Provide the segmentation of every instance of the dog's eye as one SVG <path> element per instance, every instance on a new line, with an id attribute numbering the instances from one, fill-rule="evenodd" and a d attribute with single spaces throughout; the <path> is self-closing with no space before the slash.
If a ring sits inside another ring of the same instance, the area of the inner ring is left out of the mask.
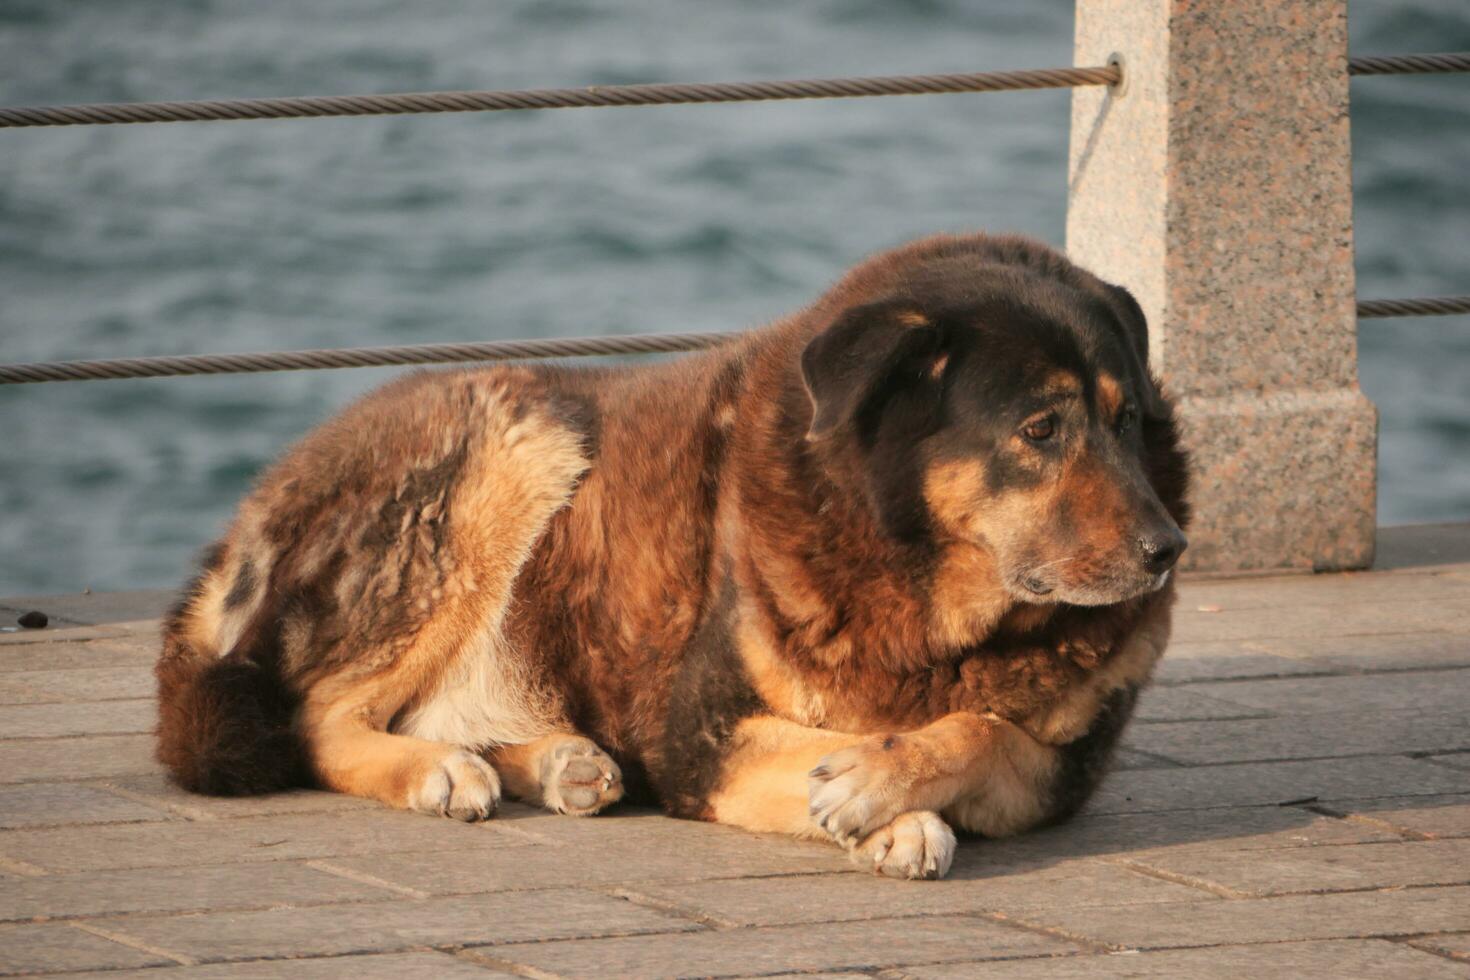
<path id="1" fill-rule="evenodd" d="M 1135 407 L 1131 405 L 1126 405 L 1120 413 L 1116 425 L 1116 431 L 1121 435 L 1130 431 L 1135 425 L 1137 421 L 1137 412 Z"/>
<path id="2" fill-rule="evenodd" d="M 1022 430 L 1026 438 L 1035 442 L 1045 441 L 1054 435 L 1056 428 L 1056 423 L 1051 415 L 1030 421 Z"/>

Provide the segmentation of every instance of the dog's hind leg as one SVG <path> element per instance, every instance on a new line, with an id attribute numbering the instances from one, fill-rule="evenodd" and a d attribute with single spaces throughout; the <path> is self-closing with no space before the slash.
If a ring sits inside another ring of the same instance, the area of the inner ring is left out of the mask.
<path id="1" fill-rule="evenodd" d="M 621 771 L 615 762 L 589 738 L 573 733 L 556 733 L 525 744 L 501 746 L 488 754 L 512 795 L 522 800 L 542 805 L 555 812 L 581 816 L 595 814 L 624 795 Z"/>
<path id="2" fill-rule="evenodd" d="M 428 566 L 440 575 L 421 584 L 406 573 L 394 595 L 414 594 L 417 628 L 354 652 L 341 669 L 313 682 L 305 693 L 301 724 L 312 763 L 321 781 L 335 790 L 378 799 L 391 805 L 472 820 L 492 814 L 500 796 L 500 778 L 479 752 L 487 746 L 536 738 L 565 727 L 560 701 L 503 634 L 503 622 L 518 572 L 554 513 L 567 504 L 588 464 L 581 432 L 543 413 L 544 404 L 533 400 L 520 412 L 487 412 L 490 420 L 448 498 L 443 544 L 420 543 Z M 414 527 L 394 531 L 398 539 L 414 542 Z"/>

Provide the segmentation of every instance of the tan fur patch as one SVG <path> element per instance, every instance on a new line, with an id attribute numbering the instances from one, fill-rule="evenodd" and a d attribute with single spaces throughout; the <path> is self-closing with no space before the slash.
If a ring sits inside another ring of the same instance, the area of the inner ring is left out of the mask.
<path id="1" fill-rule="evenodd" d="M 1111 423 L 1116 420 L 1125 400 L 1125 394 L 1118 380 L 1110 375 L 1100 374 L 1097 381 L 1098 395 L 1102 417 Z"/>

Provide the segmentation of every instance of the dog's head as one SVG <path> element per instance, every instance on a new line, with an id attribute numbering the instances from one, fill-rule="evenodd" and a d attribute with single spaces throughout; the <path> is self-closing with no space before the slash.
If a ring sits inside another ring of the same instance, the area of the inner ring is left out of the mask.
<path id="1" fill-rule="evenodd" d="M 807 439 L 857 461 L 884 527 L 899 537 L 927 538 L 941 547 L 972 543 L 988 551 L 1004 588 L 1020 601 L 1105 605 L 1160 589 L 1184 548 L 1182 478 L 1169 411 L 1148 371 L 1147 332 L 1142 311 L 1127 290 L 1101 282 L 1042 246 L 1014 246 L 1001 257 L 983 249 L 916 261 L 887 297 L 846 308 L 804 348 L 800 367 L 813 410 Z M 1170 484 L 1170 508 L 1160 498 L 1161 484 Z"/>

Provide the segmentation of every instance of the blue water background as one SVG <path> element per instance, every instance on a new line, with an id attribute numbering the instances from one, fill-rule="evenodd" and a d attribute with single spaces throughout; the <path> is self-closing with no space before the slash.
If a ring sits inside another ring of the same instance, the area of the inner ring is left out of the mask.
<path id="1" fill-rule="evenodd" d="M 806 302 L 862 254 L 935 230 L 1017 230 L 1063 243 L 1069 95 L 1054 92 L 788 104 L 0 131 L 0 361 L 736 328 L 758 324 Z M 1071 64 L 1072 8 L 1068 0 L 828 0 L 724 3 L 664 0 L 312 0 L 69 0 L 0 1 L 0 103 L 28 104 L 985 70 Z M 181 580 L 196 550 L 218 533 L 255 472 L 298 435 L 392 372 L 370 370 L 0 388 L 0 594 L 161 586 Z M 1359 80 L 1354 83 L 1353 130 L 1359 288 L 1364 297 L 1470 293 L 1470 77 Z M 1470 519 L 1470 317 L 1364 322 L 1361 333 L 1363 385 L 1382 410 L 1381 522 Z M 1460 0 L 1354 4 L 1353 51 L 1366 54 L 1470 49 L 1470 5 Z"/>

